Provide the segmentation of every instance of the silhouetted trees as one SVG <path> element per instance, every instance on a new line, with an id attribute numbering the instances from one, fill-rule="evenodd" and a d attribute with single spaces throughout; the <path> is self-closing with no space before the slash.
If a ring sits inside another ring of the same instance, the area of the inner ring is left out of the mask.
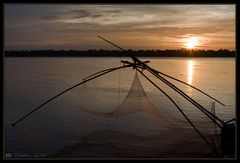
<path id="1" fill-rule="evenodd" d="M 4 57 L 9 57 L 117 57 L 121 56 L 122 57 L 127 56 L 126 54 L 121 51 L 117 50 L 104 50 L 102 49 L 98 50 L 95 49 L 91 50 L 27 50 L 15 51 L 17 50 L 5 51 Z M 127 52 L 132 55 L 139 57 L 235 57 L 235 51 L 230 51 L 226 49 L 220 49 L 216 51 L 214 50 L 190 50 L 184 49 L 168 50 L 170 49 L 164 50 L 134 50 L 128 49 Z"/>

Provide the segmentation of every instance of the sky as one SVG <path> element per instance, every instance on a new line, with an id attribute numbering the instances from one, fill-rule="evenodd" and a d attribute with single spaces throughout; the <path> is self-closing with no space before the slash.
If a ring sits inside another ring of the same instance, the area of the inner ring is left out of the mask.
<path id="1" fill-rule="evenodd" d="M 80 5 L 68 5 L 64 4 L 52 5 L 42 5 L 4 4 L 4 45 L 6 50 L 26 50 L 49 49 L 59 50 L 63 49 L 67 50 L 72 49 L 78 50 L 97 49 L 115 49 L 114 47 L 98 38 L 97 34 L 115 43 L 125 49 L 159 49 L 163 50 L 168 49 L 176 49 L 189 48 L 209 50 L 227 49 L 231 50 L 235 50 L 235 5 L 166 5 L 158 4 L 150 5 L 146 4 L 110 5 Z"/>

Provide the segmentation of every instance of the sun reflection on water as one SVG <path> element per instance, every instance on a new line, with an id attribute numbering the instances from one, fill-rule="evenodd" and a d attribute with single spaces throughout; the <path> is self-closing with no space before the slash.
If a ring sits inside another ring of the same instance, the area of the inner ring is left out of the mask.
<path id="1" fill-rule="evenodd" d="M 187 63 L 188 67 L 187 65 L 188 72 L 187 77 L 188 78 L 187 81 L 188 79 L 188 84 L 192 85 L 193 77 L 193 73 L 194 73 L 193 69 L 194 65 L 194 61 L 193 60 L 189 60 L 187 61 L 188 65 Z M 190 86 L 188 89 L 188 95 L 191 95 L 192 91 L 192 89 Z"/>
<path id="2" fill-rule="evenodd" d="M 194 61 L 190 60 L 186 61 L 188 62 L 188 75 L 187 73 L 188 80 L 188 84 L 192 84 L 193 75 L 193 71 Z"/>

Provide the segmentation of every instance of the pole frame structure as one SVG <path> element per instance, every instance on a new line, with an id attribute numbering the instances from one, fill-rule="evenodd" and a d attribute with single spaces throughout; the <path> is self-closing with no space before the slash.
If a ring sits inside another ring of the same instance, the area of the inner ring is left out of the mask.
<path id="1" fill-rule="evenodd" d="M 177 108 L 192 127 L 198 134 L 209 146 L 212 150 L 216 152 L 214 147 L 211 144 L 201 133 L 186 115 L 183 111 L 169 95 L 164 91 L 155 83 L 143 73 L 143 70 L 146 70 L 179 94 L 192 104 L 214 122 L 218 127 L 223 128 L 224 124 L 235 120 L 235 119 L 225 122 L 223 121 L 214 114 L 209 111 L 192 98 L 185 93 L 173 84 L 163 77 L 164 76 L 179 82 L 193 88 L 194 89 L 198 91 L 212 99 L 222 105 L 225 106 L 223 103 L 211 96 L 197 88 L 178 79 L 161 72 L 154 69 L 147 65 L 148 61 L 144 61 L 144 62 L 140 60 L 136 57 L 130 54 L 125 50 L 117 45 L 100 36 L 98 36 L 98 37 L 116 47 L 122 51 L 129 57 L 133 60 L 133 63 L 132 63 L 128 61 L 121 61 L 124 65 L 122 66 L 111 68 L 106 69 L 92 74 L 86 77 L 80 82 L 68 88 L 51 98 L 44 102 L 40 105 L 19 119 L 10 125 L 14 126 L 38 110 L 58 97 L 71 90 L 83 84 L 88 82 L 101 76 L 120 69 L 127 68 L 131 67 L 141 73 L 141 75 L 162 92 Z"/>
<path id="2" fill-rule="evenodd" d="M 124 68 L 131 67 L 130 65 L 124 65 L 119 67 L 106 69 L 93 74 L 85 78 L 81 82 L 74 85 L 68 88 L 51 98 L 44 102 L 40 105 L 22 117 L 10 125 L 13 126 L 14 126 L 29 116 L 33 113 L 35 112 L 44 106 L 52 101 L 58 97 L 71 90 L 77 87 L 94 79 L 106 74 L 114 71 L 117 70 Z"/>
<path id="3" fill-rule="evenodd" d="M 98 35 L 98 37 L 116 47 L 122 51 L 133 60 L 134 63 L 131 63 L 131 65 L 136 65 L 141 66 L 142 69 L 146 69 L 148 71 L 160 80 L 162 81 L 177 92 L 183 97 L 191 103 L 196 107 L 215 123 L 218 127 L 222 128 L 224 123 L 224 121 L 223 121 L 215 115 L 213 114 L 198 103 L 193 99 L 186 94 L 174 85 L 160 75 L 161 74 L 168 77 L 180 82 L 181 81 L 181 83 L 186 84 L 199 91 L 200 90 L 200 92 L 214 100 L 222 105 L 224 105 L 223 103 L 209 95 L 199 89 L 180 80 L 172 77 L 154 69 L 150 67 L 145 63 L 140 60 L 136 57 L 130 54 L 125 50 L 117 45 L 106 39 Z M 126 63 L 128 62 L 127 60 Z"/>

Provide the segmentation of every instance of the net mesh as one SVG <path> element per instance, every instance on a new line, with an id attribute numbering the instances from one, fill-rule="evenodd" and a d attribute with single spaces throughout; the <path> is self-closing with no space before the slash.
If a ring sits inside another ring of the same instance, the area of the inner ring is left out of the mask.
<path id="1" fill-rule="evenodd" d="M 151 94 L 143 89 L 144 80 L 140 80 L 140 75 L 136 72 L 133 80 L 128 79 L 130 84 L 122 90 L 122 98 L 119 106 L 117 96 L 119 92 L 116 86 L 104 85 L 106 78 L 104 78 L 95 83 L 93 82 L 82 86 L 67 93 L 44 108 L 47 111 L 41 112 L 41 116 L 35 116 L 26 120 L 26 123 L 32 123 L 37 122 L 34 128 L 30 128 L 31 132 L 36 132 L 35 136 L 41 133 L 47 137 L 41 140 L 45 140 L 55 142 L 62 147 L 53 152 L 49 157 L 65 157 L 90 158 L 97 157 L 112 158 L 116 157 L 123 158 L 143 158 L 150 157 L 159 158 L 198 157 L 213 157 L 212 151 L 187 122 L 168 99 L 160 91 L 154 92 L 157 94 Z M 202 133 L 206 136 L 210 135 L 210 131 L 205 128 L 209 126 L 213 127 L 212 123 L 204 119 L 204 121 L 193 122 L 201 128 Z M 38 126 L 40 122 L 48 124 L 49 131 L 45 126 Z M 149 87 L 148 90 L 152 89 L 156 91 L 156 87 Z M 158 83 L 162 88 L 167 89 L 160 83 Z M 57 146 L 54 144 L 48 144 L 49 146 Z M 189 115 L 193 112 L 189 109 Z M 212 138 L 208 137 L 209 141 Z"/>
<path id="2" fill-rule="evenodd" d="M 167 157 L 212 157 L 213 153 L 209 147 L 183 118 L 178 118 L 169 114 L 160 108 L 167 106 L 162 106 L 156 107 L 151 101 L 144 90 L 136 72 L 130 89 L 121 103 L 113 109 L 92 109 L 89 107 L 85 107 L 79 103 L 73 102 L 71 105 L 78 108 L 81 112 L 81 117 L 85 117 L 84 127 L 89 126 L 86 130 L 82 130 L 80 140 L 73 145 L 64 148 L 53 155 L 55 157 L 129 157 L 158 157 L 162 158 Z M 211 122 L 205 120 L 204 123 L 195 122 L 195 124 L 200 124 L 204 130 L 207 126 L 212 126 Z M 209 130 L 205 133 L 203 129 L 203 135 L 208 136 L 210 135 Z M 168 101 L 166 97 L 161 98 L 164 102 Z M 87 89 L 87 93 L 91 90 Z M 208 137 L 209 140 L 213 138 Z"/>
<path id="3" fill-rule="evenodd" d="M 138 112 L 145 112 L 150 113 L 157 116 L 164 117 L 164 116 L 159 110 L 159 109 L 154 106 L 147 96 L 142 86 L 138 76 L 137 72 L 136 72 L 131 88 L 128 93 L 128 94 L 125 99 L 117 108 L 113 113 L 112 116 L 122 116 L 127 115 Z M 166 116 L 165 118 L 167 118 Z"/>

